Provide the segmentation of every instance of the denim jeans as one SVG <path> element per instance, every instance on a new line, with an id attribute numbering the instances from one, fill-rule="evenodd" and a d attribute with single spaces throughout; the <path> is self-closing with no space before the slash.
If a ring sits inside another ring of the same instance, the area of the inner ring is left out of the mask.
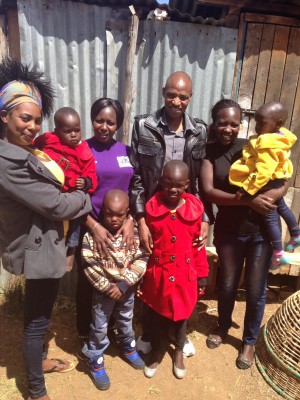
<path id="1" fill-rule="evenodd" d="M 286 223 L 291 236 L 296 236 L 300 235 L 300 231 L 298 223 L 293 213 L 286 204 L 283 198 L 280 198 L 275 204 L 277 205 L 277 209 L 268 213 L 264 216 L 264 220 L 267 228 L 270 240 L 272 244 L 273 250 L 278 251 L 282 251 L 283 249 L 282 245 L 281 232 L 281 227 L 279 217 L 278 215 L 280 215 Z"/>
<path id="2" fill-rule="evenodd" d="M 24 327 L 23 350 L 24 357 L 29 389 L 29 394 L 32 399 L 41 397 L 47 394 L 45 382 L 42 366 L 42 359 L 44 358 L 45 350 L 44 338 L 48 328 L 52 310 L 57 294 L 59 286 L 59 279 L 31 279 L 26 281 L 25 286 L 24 315 Z"/>
<path id="3" fill-rule="evenodd" d="M 246 308 L 244 320 L 243 340 L 243 344 L 254 345 L 256 342 L 264 312 L 266 300 L 266 289 L 267 279 L 272 251 L 268 238 L 261 235 L 236 235 L 224 234 L 215 238 L 214 242 L 220 261 L 220 267 L 218 279 L 218 310 L 219 316 L 218 321 L 219 325 L 222 330 L 228 330 L 232 325 L 232 314 L 234 307 L 239 282 L 245 261 Z"/>
<path id="4" fill-rule="evenodd" d="M 70 220 L 69 223 L 69 227 L 67 235 L 66 246 L 72 248 L 76 247 L 80 244 L 79 243 L 81 236 L 81 218 L 76 218 L 78 219 Z"/>
<path id="5" fill-rule="evenodd" d="M 82 350 L 85 355 L 90 358 L 101 357 L 110 343 L 107 334 L 109 321 L 112 316 L 114 318 L 116 327 L 118 331 L 118 341 L 122 342 L 128 338 L 134 338 L 135 335 L 132 326 L 135 290 L 135 287 L 130 287 L 120 301 L 117 301 L 102 293 L 94 289 L 93 298 L 92 315 L 93 319 L 90 328 L 89 340 L 87 344 L 85 344 Z"/>

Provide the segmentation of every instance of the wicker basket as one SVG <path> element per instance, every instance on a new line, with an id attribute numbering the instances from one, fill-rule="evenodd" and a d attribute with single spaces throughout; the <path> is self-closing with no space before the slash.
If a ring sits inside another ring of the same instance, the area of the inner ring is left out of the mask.
<path id="1" fill-rule="evenodd" d="M 280 394 L 287 399 L 296 400 L 300 400 L 300 290 L 289 297 L 263 327 L 260 333 L 256 347 L 256 360 L 258 368 L 267 382 Z"/>

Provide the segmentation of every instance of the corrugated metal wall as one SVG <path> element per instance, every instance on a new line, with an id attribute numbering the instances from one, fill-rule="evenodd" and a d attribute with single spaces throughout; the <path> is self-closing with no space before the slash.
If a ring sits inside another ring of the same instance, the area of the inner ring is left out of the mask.
<path id="1" fill-rule="evenodd" d="M 57 95 L 55 103 L 55 109 L 68 105 L 75 108 L 81 115 L 83 131 L 86 137 L 91 137 L 91 126 L 89 118 L 91 104 L 99 97 L 106 96 L 123 100 L 126 52 L 128 37 L 128 22 L 129 12 L 123 9 L 117 10 L 74 2 L 58 0 L 18 0 L 18 13 L 20 32 L 21 58 L 23 62 L 35 64 L 49 76 L 56 87 Z M 194 84 L 193 98 L 189 108 L 190 113 L 209 123 L 209 113 L 212 105 L 222 97 L 230 97 L 233 78 L 236 53 L 237 31 L 230 29 L 206 25 L 172 22 L 148 21 L 140 21 L 137 48 L 132 77 L 135 94 L 132 105 L 131 122 L 136 114 L 151 112 L 163 105 L 161 90 L 169 74 L 177 70 L 183 70 L 190 74 Z M 75 295 L 76 271 L 63 277 L 61 288 L 65 294 Z M 7 282 L 9 275 L 2 269 L 0 273 L 0 287 Z M 53 121 L 44 121 L 43 130 L 53 129 Z"/>
<path id="2" fill-rule="evenodd" d="M 21 57 L 23 61 L 35 63 L 50 76 L 57 88 L 56 108 L 67 105 L 74 107 L 80 113 L 87 138 L 91 135 L 91 126 L 89 120 L 89 112 L 92 102 L 101 96 L 109 96 L 123 100 L 123 94 L 129 11 L 122 9 L 118 10 L 62 0 L 43 1 L 35 0 L 19 0 L 18 4 L 21 46 Z M 156 109 L 162 105 L 161 89 L 168 75 L 175 70 L 183 70 L 190 74 L 194 83 L 194 97 L 189 109 L 192 114 L 208 121 L 210 108 L 221 97 L 230 97 L 232 84 L 236 52 L 237 30 L 205 25 L 173 22 L 147 21 L 140 21 L 136 57 L 133 70 L 133 84 L 136 92 L 132 107 L 131 121 L 136 114 L 149 112 Z M 52 127 L 52 120 L 44 124 L 44 130 Z"/>

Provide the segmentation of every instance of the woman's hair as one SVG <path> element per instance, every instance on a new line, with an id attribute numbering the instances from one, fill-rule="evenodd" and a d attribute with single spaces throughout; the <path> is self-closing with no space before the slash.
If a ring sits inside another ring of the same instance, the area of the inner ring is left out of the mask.
<path id="1" fill-rule="evenodd" d="M 235 108 L 239 110 L 240 112 L 241 118 L 242 116 L 242 110 L 239 104 L 233 100 L 229 99 L 223 99 L 219 101 L 218 101 L 213 107 L 211 111 L 212 119 L 214 124 L 217 120 L 217 117 L 220 110 L 230 108 Z"/>
<path id="2" fill-rule="evenodd" d="M 91 112 L 90 117 L 91 115 L 91 121 L 93 122 L 101 110 L 108 107 L 112 107 L 115 110 L 117 122 L 117 129 L 118 129 L 122 126 L 124 118 L 124 111 L 119 101 L 113 99 L 107 98 L 100 98 L 94 102 L 91 108 Z"/>
<path id="3" fill-rule="evenodd" d="M 42 115 L 48 118 L 51 114 L 53 109 L 53 103 L 54 91 L 52 86 L 49 80 L 45 77 L 44 73 L 37 71 L 35 67 L 31 67 L 23 64 L 17 60 L 8 58 L 4 58 L 0 64 L 0 91 L 7 83 L 14 81 L 20 81 L 25 83 L 29 86 L 38 90 L 41 96 L 42 104 Z"/>

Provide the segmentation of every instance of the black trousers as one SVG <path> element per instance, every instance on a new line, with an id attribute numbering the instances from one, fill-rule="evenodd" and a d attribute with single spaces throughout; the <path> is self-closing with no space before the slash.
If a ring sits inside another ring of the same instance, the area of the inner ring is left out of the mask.
<path id="1" fill-rule="evenodd" d="M 187 319 L 177 321 L 173 321 L 159 314 L 148 306 L 144 304 L 148 318 L 147 324 L 148 328 L 148 333 L 151 345 L 153 351 L 157 351 L 163 348 L 165 339 L 167 339 L 169 331 L 171 330 L 175 340 L 174 342 L 175 350 L 179 350 L 182 351 L 185 343 L 187 327 Z"/>
<path id="2" fill-rule="evenodd" d="M 45 345 L 44 340 L 49 324 L 53 307 L 58 291 L 60 279 L 31 279 L 26 281 L 25 286 L 24 315 L 24 327 L 23 350 L 25 364 L 28 382 L 30 396 L 32 399 L 41 397 L 47 394 L 42 366 L 42 359 L 45 358 Z"/>

